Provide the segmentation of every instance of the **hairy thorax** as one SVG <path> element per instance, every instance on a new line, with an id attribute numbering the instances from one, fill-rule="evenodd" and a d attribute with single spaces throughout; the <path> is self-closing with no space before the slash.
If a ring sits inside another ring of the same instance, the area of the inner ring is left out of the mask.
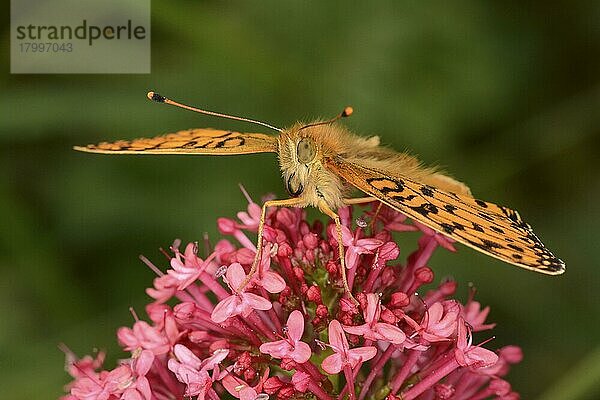
<path id="1" fill-rule="evenodd" d="M 467 186 L 431 167 L 424 167 L 416 158 L 405 153 L 398 153 L 385 147 L 381 147 L 377 136 L 365 138 L 351 133 L 341 125 L 333 124 L 314 126 L 306 126 L 298 123 L 282 132 L 278 139 L 278 149 L 280 166 L 285 186 L 291 196 L 302 200 L 301 206 L 312 206 L 319 207 L 319 203 L 323 202 L 332 209 L 336 209 L 343 205 L 343 199 L 351 190 L 347 183 L 331 170 L 332 165 L 342 168 L 339 164 L 355 164 L 376 171 L 385 171 L 386 176 L 397 179 L 408 178 L 446 191 L 471 196 L 470 190 Z"/>

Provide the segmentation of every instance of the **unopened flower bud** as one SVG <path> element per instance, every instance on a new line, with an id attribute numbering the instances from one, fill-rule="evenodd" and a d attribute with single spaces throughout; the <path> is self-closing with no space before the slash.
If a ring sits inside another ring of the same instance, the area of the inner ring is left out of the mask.
<path id="1" fill-rule="evenodd" d="M 322 303 L 321 291 L 319 287 L 319 286 L 313 284 L 313 285 L 309 287 L 306 293 L 306 296 L 309 301 L 319 304 Z"/>
<path id="2" fill-rule="evenodd" d="M 286 384 L 278 377 L 276 376 L 268 378 L 264 383 L 263 386 L 263 390 L 266 394 L 273 395 L 279 391 Z"/>
<path id="3" fill-rule="evenodd" d="M 389 306 L 389 307 L 394 308 L 400 308 L 408 306 L 410 303 L 410 299 L 409 297 L 406 293 L 402 292 L 396 292 L 391 295 Z"/>
<path id="4" fill-rule="evenodd" d="M 422 268 L 418 268 L 415 272 L 415 279 L 416 279 L 423 284 L 427 284 L 432 282 L 433 280 L 434 275 L 432 270 L 428 267 L 420 267 Z"/>
<path id="5" fill-rule="evenodd" d="M 218 229 L 221 234 L 230 235 L 234 233 L 237 229 L 236 225 L 237 225 L 235 221 L 231 219 L 222 217 L 217 219 L 217 225 Z"/>

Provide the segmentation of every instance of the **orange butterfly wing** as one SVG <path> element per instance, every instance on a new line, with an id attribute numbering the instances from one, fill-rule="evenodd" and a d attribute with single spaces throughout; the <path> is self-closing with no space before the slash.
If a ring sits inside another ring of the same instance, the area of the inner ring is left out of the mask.
<path id="1" fill-rule="evenodd" d="M 277 151 L 277 138 L 272 136 L 258 133 L 242 133 L 229 131 L 209 129 L 190 129 L 151 138 L 145 138 L 130 140 L 121 140 L 114 142 L 103 142 L 95 145 L 81 146 L 75 146 L 76 150 L 95 153 L 118 154 L 171 154 L 230 155 L 260 153 Z"/>
<path id="2" fill-rule="evenodd" d="M 327 166 L 354 186 L 413 219 L 457 241 L 488 255 L 517 266 L 547 274 L 554 275 L 564 273 L 565 263 L 553 255 L 533 232 L 530 226 L 522 220 L 517 212 L 507 208 L 472 198 L 468 196 L 451 193 L 414 181 L 407 177 L 394 177 L 384 171 L 337 157 L 326 161 Z"/>

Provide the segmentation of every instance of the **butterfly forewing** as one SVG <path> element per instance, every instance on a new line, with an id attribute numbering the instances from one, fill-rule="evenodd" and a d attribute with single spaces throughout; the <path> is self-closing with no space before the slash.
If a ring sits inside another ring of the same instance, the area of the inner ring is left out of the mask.
<path id="1" fill-rule="evenodd" d="M 327 166 L 355 187 L 379 199 L 383 202 L 413 219 L 461 243 L 506 262 L 525 268 L 552 275 L 564 272 L 564 263 L 550 252 L 533 232 L 530 226 L 524 222 L 516 211 L 466 196 L 444 191 L 431 186 L 421 184 L 406 177 L 390 176 L 390 174 L 356 162 L 351 162 L 338 157 L 327 161 Z"/>
<path id="2" fill-rule="evenodd" d="M 229 131 L 208 129 L 190 129 L 151 138 L 144 138 L 127 141 L 123 140 L 112 142 L 104 142 L 94 145 L 90 145 L 83 147 L 74 147 L 78 150 L 97 153 L 120 154 L 210 154 L 232 155 L 271 152 L 276 152 L 277 141 L 276 137 L 258 133 L 242 133 Z"/>

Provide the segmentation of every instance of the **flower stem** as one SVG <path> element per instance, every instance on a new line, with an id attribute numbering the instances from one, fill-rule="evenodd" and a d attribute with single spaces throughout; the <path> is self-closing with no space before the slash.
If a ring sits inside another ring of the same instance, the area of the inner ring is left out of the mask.
<path id="1" fill-rule="evenodd" d="M 371 269 L 364 285 L 363 286 L 363 290 L 367 293 L 371 292 L 374 284 L 379 275 L 383 269 L 377 266 L 376 267 Z"/>
<path id="2" fill-rule="evenodd" d="M 233 234 L 233 235 L 243 247 L 244 247 L 251 250 L 256 251 L 256 247 L 252 241 L 240 230 L 236 229 Z"/>
<path id="3" fill-rule="evenodd" d="M 324 378 L 324 376 L 320 373 L 318 369 L 312 362 L 308 361 L 302 364 L 299 364 L 299 367 L 303 368 L 309 375 L 318 382 L 321 382 Z"/>
<path id="4" fill-rule="evenodd" d="M 268 322 L 274 326 L 276 331 L 280 334 L 282 334 L 282 325 L 280 320 L 277 314 L 273 308 L 273 307 L 267 311 L 262 313 L 264 316 L 268 318 Z M 269 295 L 265 289 L 261 287 L 261 295 L 267 299 L 269 299 Z"/>
<path id="5" fill-rule="evenodd" d="M 153 362 L 153 366 L 155 371 L 157 371 L 158 375 L 162 381 L 168 389 L 172 394 L 182 393 L 179 387 L 179 385 L 175 378 L 156 357 Z"/>
<path id="6" fill-rule="evenodd" d="M 206 285 L 218 298 L 220 302 L 221 301 L 231 295 L 216 281 L 214 277 L 206 272 L 202 272 L 199 277 L 202 283 Z"/>
<path id="7" fill-rule="evenodd" d="M 272 330 L 269 329 L 264 322 L 257 313 L 256 311 L 252 311 L 246 320 L 247 325 L 248 324 L 263 335 L 268 338 L 272 341 L 278 338 L 273 334 Z"/>
<path id="8" fill-rule="evenodd" d="M 299 286 L 294 274 L 292 265 L 289 257 L 282 257 L 276 256 L 277 263 L 282 267 L 284 274 L 288 277 L 287 282 L 293 290 L 297 296 L 301 295 Z"/>
<path id="9" fill-rule="evenodd" d="M 263 343 L 260 339 L 243 319 L 238 316 L 229 319 L 230 326 L 232 330 L 236 336 L 241 336 L 250 341 L 254 346 L 259 346 Z"/>
<path id="10" fill-rule="evenodd" d="M 414 272 L 419 268 L 423 267 L 427 262 L 436 248 L 437 246 L 437 242 L 432 234 L 426 237 L 425 244 L 420 246 L 409 258 L 408 264 L 406 268 L 403 272 L 404 278 L 398 286 L 400 290 L 411 295 L 407 291 L 411 286 L 415 279 Z"/>
<path id="11" fill-rule="evenodd" d="M 447 375 L 454 371 L 459 365 L 455 358 L 451 357 L 447 362 L 438 369 L 434 371 L 419 382 L 410 388 L 407 392 L 402 394 L 401 397 L 404 400 L 412 400 L 424 392 Z"/>
<path id="12" fill-rule="evenodd" d="M 398 372 L 394 377 L 392 381 L 391 387 L 392 389 L 391 393 L 394 394 L 398 391 L 406 379 L 409 375 L 413 367 L 416 363 L 419 357 L 420 352 L 416 350 L 410 350 L 410 354 L 401 368 Z"/>
<path id="13" fill-rule="evenodd" d="M 486 399 L 495 394 L 493 390 L 488 387 L 487 387 L 469 398 L 469 400 L 482 400 Z"/>
<path id="14" fill-rule="evenodd" d="M 326 393 L 322 387 L 316 382 L 314 380 L 310 379 L 308 385 L 308 390 L 312 392 L 319 400 L 333 400 L 333 397 Z"/>
<path id="15" fill-rule="evenodd" d="M 369 390 L 372 383 L 376 377 L 381 371 L 383 367 L 388 360 L 396 349 L 395 345 L 389 345 L 385 352 L 382 354 L 373 366 L 369 374 L 366 379 L 360 392 L 359 400 L 363 400 L 366 396 Z"/>
<path id="16" fill-rule="evenodd" d="M 355 389 L 354 387 L 355 381 L 352 369 L 350 364 L 347 363 L 344 367 L 344 373 L 346 380 L 346 387 L 348 391 L 349 395 L 349 400 L 355 400 L 356 398 Z"/>
<path id="17" fill-rule="evenodd" d="M 200 289 L 197 285 L 189 285 L 186 289 L 193 298 L 198 306 L 203 309 L 211 312 L 214 307 L 213 303 L 209 300 L 207 296 L 202 293 Z"/>

